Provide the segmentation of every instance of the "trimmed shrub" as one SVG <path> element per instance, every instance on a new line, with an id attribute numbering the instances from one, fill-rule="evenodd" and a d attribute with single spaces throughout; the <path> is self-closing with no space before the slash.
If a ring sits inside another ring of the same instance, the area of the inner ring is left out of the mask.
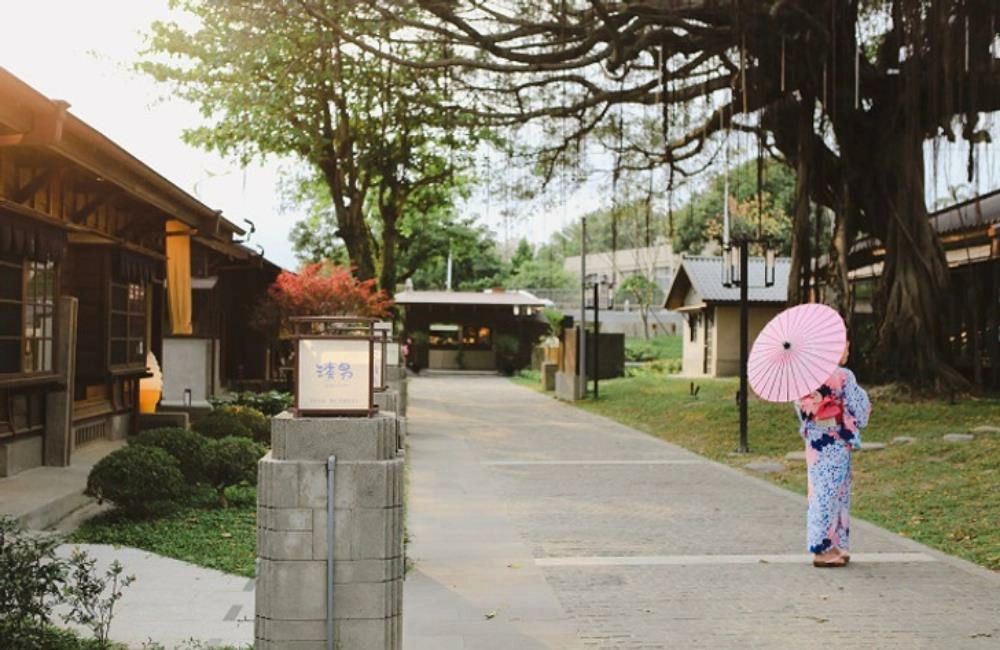
<path id="1" fill-rule="evenodd" d="M 225 409 L 216 409 L 197 421 L 193 426 L 194 430 L 209 438 L 218 439 L 229 437 L 253 438 L 252 432 L 238 415 Z"/>
<path id="2" fill-rule="evenodd" d="M 258 460 L 267 452 L 265 447 L 251 440 L 241 437 L 227 437 L 210 441 L 207 448 L 206 461 L 206 479 L 217 491 L 221 507 L 228 507 L 228 502 L 225 493 L 226 488 L 243 483 L 256 484 Z"/>
<path id="3" fill-rule="evenodd" d="M 142 432 L 128 441 L 132 445 L 154 447 L 163 449 L 175 459 L 182 474 L 190 486 L 204 480 L 204 461 L 206 453 L 206 447 L 209 441 L 206 437 L 196 432 L 181 428 L 159 428 Z"/>
<path id="4" fill-rule="evenodd" d="M 157 447 L 138 445 L 132 445 L 116 450 L 98 462 L 91 470 L 87 483 L 86 494 L 111 501 L 129 516 L 145 516 L 173 509 L 187 491 L 183 476 L 175 459 L 166 451 Z"/>
<path id="5" fill-rule="evenodd" d="M 236 394 L 231 401 L 231 405 L 252 407 L 267 416 L 274 416 L 290 408 L 293 402 L 293 397 L 291 393 L 274 390 L 262 393 L 246 392 L 241 392 Z"/>
<path id="6" fill-rule="evenodd" d="M 0 519 L 0 647 L 22 649 L 42 647 L 40 633 L 49 622 L 53 607 L 58 601 L 66 571 L 64 563 L 56 556 L 56 548 L 61 541 L 51 536 L 37 536 L 26 532 L 15 518 L 3 515 Z"/>
<path id="7" fill-rule="evenodd" d="M 245 425 L 250 432 L 253 439 L 258 442 L 269 446 L 270 442 L 270 420 L 260 411 L 252 407 L 235 405 L 233 406 L 226 406 L 221 409 L 233 414 Z"/>
<path id="8" fill-rule="evenodd" d="M 520 347 L 520 339 L 515 336 L 503 334 L 499 334 L 494 337 L 493 345 L 497 358 L 500 369 L 505 375 L 512 375 L 516 369 L 517 357 Z"/>

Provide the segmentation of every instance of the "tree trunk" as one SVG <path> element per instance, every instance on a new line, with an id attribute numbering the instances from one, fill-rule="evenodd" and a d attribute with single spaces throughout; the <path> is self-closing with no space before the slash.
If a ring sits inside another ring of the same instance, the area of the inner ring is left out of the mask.
<path id="1" fill-rule="evenodd" d="M 363 211 L 360 206 L 360 199 L 358 199 L 359 206 L 356 210 L 353 204 L 346 210 L 346 218 L 342 219 L 338 216 L 339 233 L 345 243 L 356 277 L 361 280 L 368 280 L 376 277 L 375 265 L 368 226 L 364 221 Z"/>
<path id="2" fill-rule="evenodd" d="M 825 303 L 838 311 L 842 316 L 850 329 L 852 324 L 853 310 L 853 303 L 848 273 L 848 256 L 852 243 L 850 235 L 852 215 L 848 202 L 848 194 L 849 190 L 845 181 L 840 197 L 838 208 L 834 216 L 834 231 L 829 250 L 829 261 L 826 268 L 827 274 Z"/>
<path id="3" fill-rule="evenodd" d="M 396 261 L 396 255 L 399 237 L 397 228 L 398 212 L 394 207 L 386 206 L 381 211 L 383 225 L 382 234 L 382 265 L 379 283 L 381 289 L 387 293 L 390 297 L 394 295 L 397 280 Z"/>
<path id="4" fill-rule="evenodd" d="M 889 199 L 884 224 L 885 261 L 878 297 L 878 336 L 876 355 L 880 367 L 895 377 L 900 377 L 919 384 L 953 388 L 964 385 L 964 380 L 947 362 L 947 323 L 948 269 L 943 249 L 932 227 L 924 201 L 923 139 L 919 136 L 906 135 L 907 129 L 902 129 L 890 136 L 896 146 L 882 162 L 890 168 L 882 170 L 883 186 Z"/>
<path id="5" fill-rule="evenodd" d="M 797 143 L 795 200 L 792 229 L 792 240 L 791 263 L 787 299 L 790 306 L 808 302 L 808 289 L 810 281 L 811 257 L 809 229 L 810 203 L 810 166 L 812 159 L 810 148 L 813 130 L 812 101 L 801 103 L 799 111 L 798 139 Z"/>
<path id="6" fill-rule="evenodd" d="M 363 198 L 358 192 L 348 193 L 335 160 L 321 161 L 319 165 L 333 200 L 338 228 L 336 233 L 344 242 L 356 277 L 361 280 L 368 280 L 376 277 L 370 230 L 364 219 Z M 347 201 L 345 195 L 351 196 Z"/>

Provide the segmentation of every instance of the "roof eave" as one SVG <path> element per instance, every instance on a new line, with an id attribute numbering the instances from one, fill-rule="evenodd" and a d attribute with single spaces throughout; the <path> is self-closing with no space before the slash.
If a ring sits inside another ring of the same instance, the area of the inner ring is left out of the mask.
<path id="1" fill-rule="evenodd" d="M 193 227 L 203 227 L 208 223 L 212 225 L 212 236 L 218 237 L 220 225 L 233 234 L 242 235 L 246 232 L 173 183 L 92 127 L 67 111 L 68 103 L 49 99 L 4 68 L 0 67 L 0 97 L 5 98 L 0 104 L 0 123 L 21 135 L 24 142 L 46 150 L 87 170 L 97 177 L 113 184 L 132 196 Z"/>

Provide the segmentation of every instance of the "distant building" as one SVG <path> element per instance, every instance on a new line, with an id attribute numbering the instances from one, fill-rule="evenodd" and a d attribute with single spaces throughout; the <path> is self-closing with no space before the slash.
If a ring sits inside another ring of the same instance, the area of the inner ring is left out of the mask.
<path id="1" fill-rule="evenodd" d="M 683 338 L 683 364 L 682 371 L 684 375 L 718 377 L 739 375 L 740 350 L 739 337 L 739 287 L 727 288 L 722 283 L 722 257 L 684 257 L 667 294 L 665 307 L 684 315 Z M 790 261 L 787 257 L 776 259 L 775 284 L 771 287 L 763 288 L 764 262 L 762 258 L 751 258 L 749 262 L 750 287 L 749 292 L 749 325 L 748 340 L 751 345 L 765 324 L 786 306 Z"/>
<path id="2" fill-rule="evenodd" d="M 623 279 L 640 272 L 653 281 L 665 292 L 669 287 L 680 259 L 668 243 L 661 243 L 654 246 L 593 253 L 588 253 L 586 259 L 586 271 L 588 275 L 592 273 L 605 276 L 620 285 Z M 577 255 L 564 258 L 564 270 L 579 278 L 581 267 L 581 256 Z"/>
<path id="3" fill-rule="evenodd" d="M 437 369 L 490 370 L 504 369 L 501 339 L 516 341 L 513 364 L 516 368 L 529 365 L 533 346 L 548 330 L 548 324 L 541 315 L 541 310 L 549 304 L 528 292 L 496 290 L 483 292 L 457 291 L 405 291 L 395 295 L 395 303 L 404 309 L 404 337 L 413 339 L 414 344 L 408 363 L 411 367 Z"/>

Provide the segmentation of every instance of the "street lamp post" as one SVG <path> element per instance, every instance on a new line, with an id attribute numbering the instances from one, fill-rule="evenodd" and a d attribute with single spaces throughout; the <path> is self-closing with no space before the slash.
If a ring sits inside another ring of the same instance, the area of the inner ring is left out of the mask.
<path id="1" fill-rule="evenodd" d="M 585 285 L 590 285 L 592 288 L 592 295 L 594 315 L 594 333 L 593 356 L 594 386 L 594 398 L 599 399 L 599 368 L 600 306 L 599 308 L 601 289 L 611 286 L 608 281 L 607 275 L 603 274 L 589 274 L 585 280 Z M 586 373 L 585 367 L 583 372 Z"/>
<path id="2" fill-rule="evenodd" d="M 738 236 L 732 238 L 723 250 L 723 285 L 728 288 L 739 285 L 740 291 L 740 388 L 739 392 L 740 428 L 739 453 L 749 453 L 748 436 L 748 368 L 749 290 L 750 286 L 749 275 L 749 251 L 751 243 L 764 245 L 764 284 L 756 286 L 771 287 L 775 282 L 775 253 L 769 239 L 761 237 Z"/>

